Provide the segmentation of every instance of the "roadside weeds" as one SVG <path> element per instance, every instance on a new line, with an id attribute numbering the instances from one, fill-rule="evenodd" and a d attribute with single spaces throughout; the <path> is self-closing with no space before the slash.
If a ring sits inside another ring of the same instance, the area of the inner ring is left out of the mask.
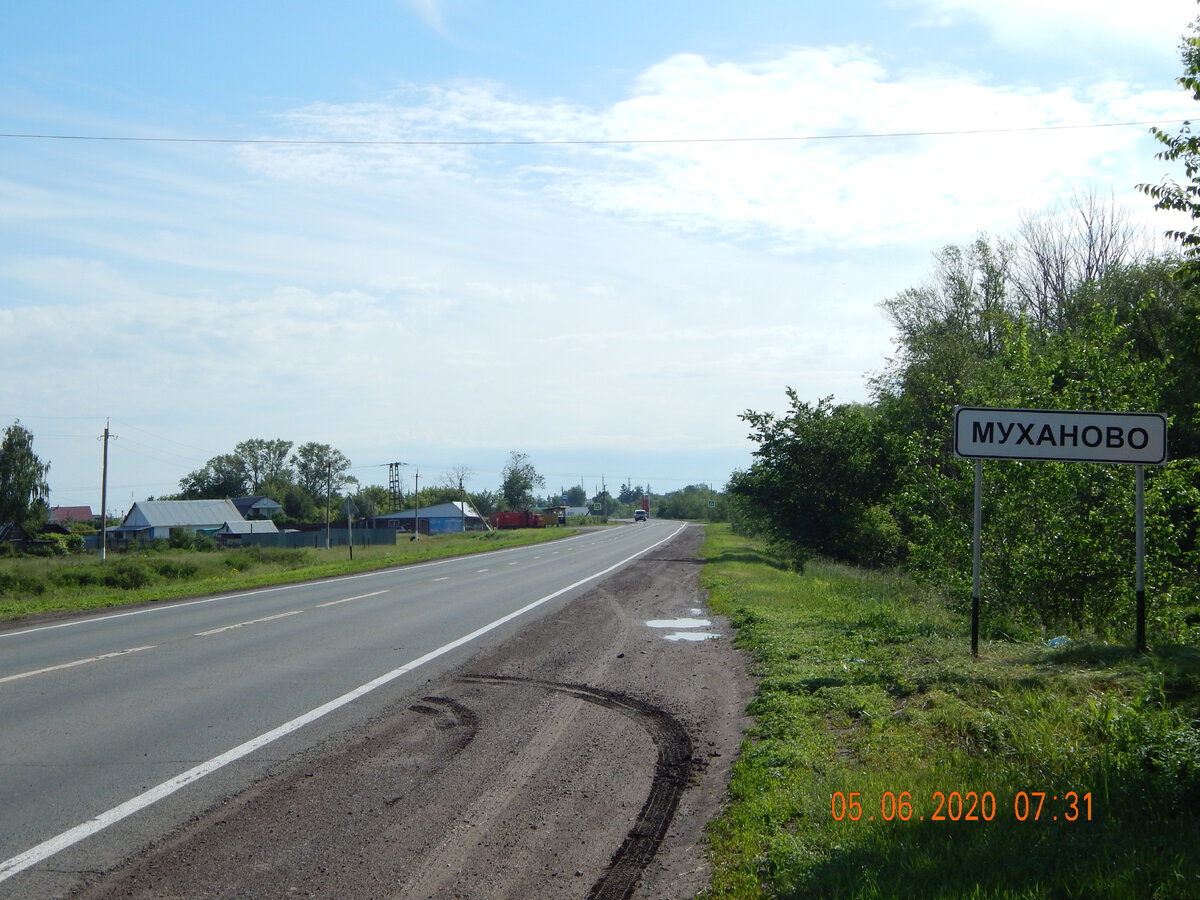
<path id="1" fill-rule="evenodd" d="M 759 545 L 718 526 L 708 528 L 704 580 L 714 612 L 731 617 L 760 684 L 750 710 L 756 719 L 733 770 L 728 807 L 709 829 L 715 871 L 707 898 L 814 897 L 1160 898 L 1200 896 L 1200 729 L 1200 652 L 1189 646 L 1159 646 L 1146 655 L 1082 638 L 1062 644 L 991 642 L 972 660 L 964 617 L 895 576 L 815 563 L 798 576 Z"/>

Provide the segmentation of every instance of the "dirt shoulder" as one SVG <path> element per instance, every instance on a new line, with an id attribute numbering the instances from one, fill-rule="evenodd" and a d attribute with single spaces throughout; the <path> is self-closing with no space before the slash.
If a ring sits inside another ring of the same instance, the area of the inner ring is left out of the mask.
<path id="1" fill-rule="evenodd" d="M 729 772 L 747 724 L 744 711 L 753 690 L 743 656 L 732 648 L 729 624 L 707 614 L 699 586 L 701 528 L 692 526 L 671 542 L 613 575 L 584 596 L 522 630 L 514 639 L 396 701 L 386 713 L 336 741 L 282 764 L 267 777 L 73 894 L 85 898 L 247 897 L 544 898 L 689 898 L 708 886 L 703 828 L 724 803 Z M 664 621 L 709 618 L 710 626 Z M 719 639 L 691 640 L 699 631 L 721 634 Z"/>

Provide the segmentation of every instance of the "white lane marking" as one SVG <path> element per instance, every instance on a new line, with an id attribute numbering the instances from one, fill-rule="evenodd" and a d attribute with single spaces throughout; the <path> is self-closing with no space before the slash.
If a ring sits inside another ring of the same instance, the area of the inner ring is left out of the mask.
<path id="1" fill-rule="evenodd" d="M 51 672 L 70 668 L 155 648 L 156 645 L 148 645 L 105 654 L 56 665 L 22 673 L 0 677 L 0 683 L 10 682 Z"/>
<path id="2" fill-rule="evenodd" d="M 449 576 L 443 576 L 436 578 L 432 579 L 433 582 L 438 582 L 442 581 L 449 580 Z"/>
<path id="3" fill-rule="evenodd" d="M 317 608 L 323 608 L 348 602 L 380 595 L 389 592 L 386 590 L 381 590 L 323 603 L 317 604 Z"/>
<path id="4" fill-rule="evenodd" d="M 207 636 L 251 625 L 300 614 L 304 610 L 293 610 L 286 612 L 272 615 L 253 620 L 232 624 L 194 634 L 196 636 Z"/>
<path id="5" fill-rule="evenodd" d="M 507 565 L 511 567 L 520 564 L 520 562 L 518 561 L 512 561 L 514 562 L 509 562 Z"/>
<path id="6" fill-rule="evenodd" d="M 221 754 L 11 858 L 0 863 L 0 883 L 116 823 L 146 808 L 196 781 L 305 726 L 408 673 L 564 594 L 604 576 L 672 539 L 686 526 L 681 525 L 664 539 L 629 556 L 605 569 L 544 596 L 524 606 L 310 711 Z"/>

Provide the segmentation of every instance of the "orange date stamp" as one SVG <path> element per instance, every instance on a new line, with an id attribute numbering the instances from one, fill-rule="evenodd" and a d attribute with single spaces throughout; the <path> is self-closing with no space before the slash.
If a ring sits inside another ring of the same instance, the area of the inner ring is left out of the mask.
<path id="1" fill-rule="evenodd" d="M 833 792 L 830 807 L 834 821 L 881 821 L 991 822 L 1011 808 L 1012 818 L 1020 822 L 1092 821 L 1092 792 L 1067 791 L 1062 793 L 1026 790 L 1016 792 L 1010 805 L 1000 804 L 993 791 L 944 791 L 936 790 L 928 797 L 915 798 L 910 791 L 886 791 L 879 797 L 877 805 L 863 796 L 862 792 Z"/>

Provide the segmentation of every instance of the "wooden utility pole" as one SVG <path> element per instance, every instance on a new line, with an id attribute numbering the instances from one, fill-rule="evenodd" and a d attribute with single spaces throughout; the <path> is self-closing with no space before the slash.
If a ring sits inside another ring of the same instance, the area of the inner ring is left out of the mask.
<path id="1" fill-rule="evenodd" d="M 107 534 L 108 529 L 107 522 L 107 508 L 106 504 L 107 496 L 108 443 L 110 438 L 109 421 L 107 418 L 102 438 L 103 445 L 102 458 L 102 482 L 100 560 L 105 562 L 106 556 Z"/>

